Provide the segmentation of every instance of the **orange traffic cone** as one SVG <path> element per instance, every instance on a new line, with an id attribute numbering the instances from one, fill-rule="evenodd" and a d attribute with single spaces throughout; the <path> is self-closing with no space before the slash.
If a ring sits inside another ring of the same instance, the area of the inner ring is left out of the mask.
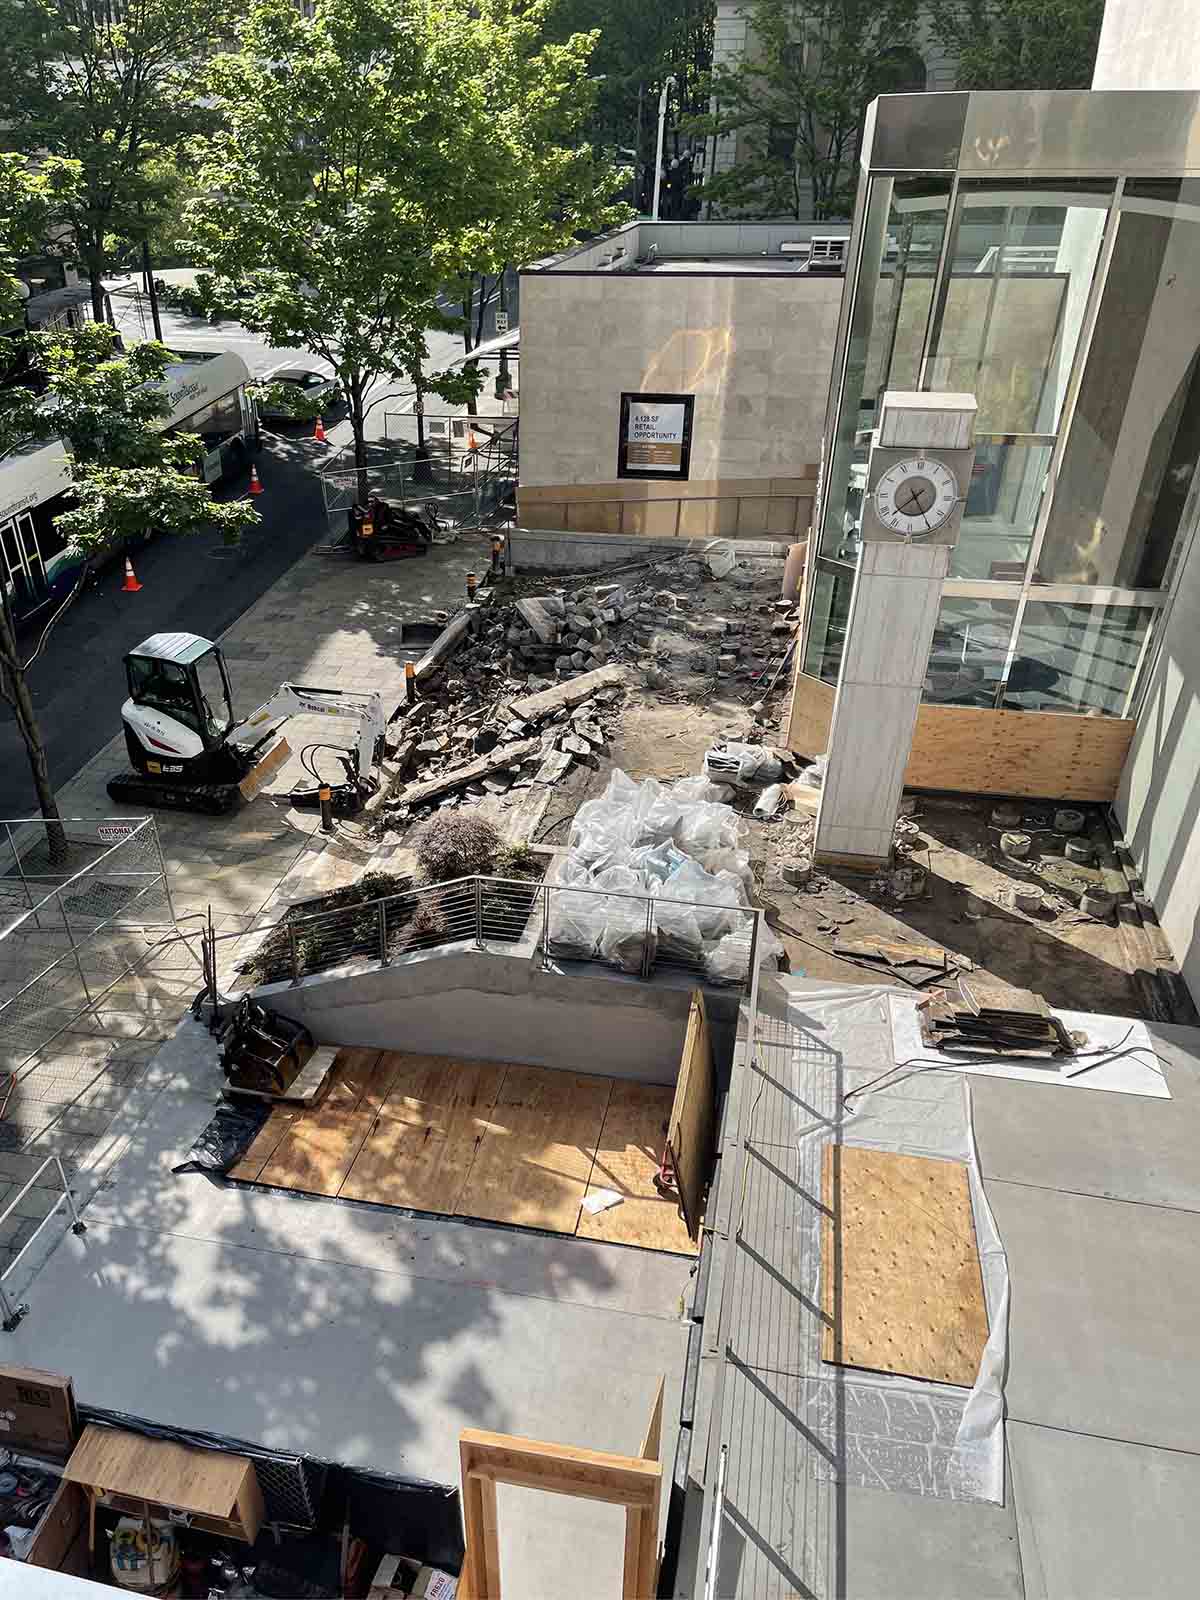
<path id="1" fill-rule="evenodd" d="M 263 486 L 258 476 L 256 467 L 252 464 L 249 485 L 249 495 L 260 495 L 263 491 Z"/>
<path id="2" fill-rule="evenodd" d="M 467 453 L 477 453 L 479 449 L 479 443 L 472 428 L 468 433 Z"/>
<path id="3" fill-rule="evenodd" d="M 315 422 L 314 439 L 318 442 L 326 442 L 326 436 L 322 418 L 319 414 Z"/>
<path id="4" fill-rule="evenodd" d="M 137 580 L 131 560 L 127 555 L 124 562 L 124 577 L 122 587 L 122 592 L 139 592 L 143 586 Z"/>

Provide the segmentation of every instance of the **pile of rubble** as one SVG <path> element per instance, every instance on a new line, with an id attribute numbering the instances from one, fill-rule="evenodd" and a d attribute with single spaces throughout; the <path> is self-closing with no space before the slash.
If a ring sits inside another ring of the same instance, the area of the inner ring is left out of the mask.
<path id="1" fill-rule="evenodd" d="M 689 688 L 699 698 L 711 691 L 713 680 L 757 680 L 790 647 L 798 619 L 796 606 L 779 598 L 781 564 L 777 559 L 753 558 L 735 562 L 722 580 L 714 577 L 709 557 L 691 554 L 656 563 L 615 583 L 583 580 L 546 592 L 530 594 L 492 609 L 467 651 L 472 666 L 484 664 L 518 682 L 541 675 L 565 676 L 621 660 L 639 667 L 649 688 L 679 688 L 681 678 L 693 680 Z"/>
<path id="2" fill-rule="evenodd" d="M 383 813 L 390 824 L 426 815 L 434 808 L 534 784 L 556 782 L 568 772 L 574 759 L 591 757 L 606 751 L 613 716 L 625 694 L 626 672 L 620 667 L 602 668 L 519 697 L 502 688 L 488 707 L 471 710 L 454 697 L 447 705 L 424 699 L 410 706 L 391 730 L 387 768 L 391 792 Z M 421 772 L 418 781 L 403 783 L 416 769 Z"/>
<path id="3" fill-rule="evenodd" d="M 688 555 L 648 564 L 616 581 L 574 580 L 551 591 L 503 598 L 492 590 L 481 594 L 454 654 L 421 689 L 422 698 L 399 711 L 390 731 L 386 817 L 391 826 L 428 813 L 433 807 L 565 777 L 573 762 L 605 754 L 614 718 L 626 691 L 644 688 L 662 698 L 707 700 L 720 677 L 748 680 L 746 695 L 762 693 L 768 668 L 779 674 L 791 647 L 798 618 L 794 605 L 778 599 L 781 565 L 777 558 L 734 561 L 723 551 L 716 556 Z"/>

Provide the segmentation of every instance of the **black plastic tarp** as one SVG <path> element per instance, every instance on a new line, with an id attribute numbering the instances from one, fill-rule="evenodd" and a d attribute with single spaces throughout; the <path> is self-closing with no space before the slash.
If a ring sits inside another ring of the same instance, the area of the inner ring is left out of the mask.
<path id="1" fill-rule="evenodd" d="M 271 1108 L 269 1103 L 238 1105 L 222 1102 L 209 1122 L 196 1138 L 185 1161 L 172 1169 L 173 1174 L 202 1173 L 212 1177 L 223 1176 L 240 1159 L 268 1118 Z"/>

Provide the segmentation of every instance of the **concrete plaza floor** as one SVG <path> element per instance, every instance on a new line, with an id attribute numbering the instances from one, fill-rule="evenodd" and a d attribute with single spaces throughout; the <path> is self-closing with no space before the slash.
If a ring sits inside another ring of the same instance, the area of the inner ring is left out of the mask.
<path id="1" fill-rule="evenodd" d="M 208 1119 L 223 1081 L 213 1040 L 190 1018 L 163 1049 L 127 1103 L 123 1126 L 101 1144 L 91 1174 L 86 1233 L 62 1239 L 28 1289 L 29 1315 L 4 1344 L 4 1360 L 71 1374 L 78 1397 L 89 1404 L 398 1474 L 458 1483 L 458 1433 L 468 1425 L 624 1453 L 637 1452 L 661 1377 L 666 1385 L 662 1455 L 669 1483 L 689 1325 L 683 1318 L 694 1263 L 686 1258 L 507 1228 L 401 1216 L 396 1211 L 211 1184 L 200 1174 L 171 1175 Z M 564 1570 L 577 1600 L 619 1593 L 623 1520 L 620 1508 L 510 1490 L 500 1495 L 501 1557 L 507 1592 L 530 1597 L 555 1593 Z"/>

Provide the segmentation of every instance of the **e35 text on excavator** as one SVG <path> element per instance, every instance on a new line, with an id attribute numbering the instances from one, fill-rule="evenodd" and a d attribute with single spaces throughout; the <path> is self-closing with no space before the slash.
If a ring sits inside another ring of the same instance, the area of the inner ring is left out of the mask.
<path id="1" fill-rule="evenodd" d="M 114 800 L 134 805 L 222 814 L 255 795 L 291 752 L 279 729 L 290 716 L 308 714 L 348 720 L 355 725 L 356 740 L 350 747 L 316 742 L 301 749 L 301 760 L 313 783 L 311 788 L 295 788 L 289 798 L 292 805 L 317 806 L 321 787 L 331 788 L 333 812 L 346 816 L 358 812 L 378 787 L 377 768 L 382 757 L 385 719 L 380 696 L 283 682 L 252 714 L 240 720 L 235 717 L 228 671 L 219 645 L 193 634 L 175 632 L 154 634 L 124 657 L 129 694 L 121 709 L 131 770 L 110 779 L 106 789 Z M 344 778 L 332 784 L 322 779 L 316 765 L 322 751 L 331 754 L 342 766 Z"/>

